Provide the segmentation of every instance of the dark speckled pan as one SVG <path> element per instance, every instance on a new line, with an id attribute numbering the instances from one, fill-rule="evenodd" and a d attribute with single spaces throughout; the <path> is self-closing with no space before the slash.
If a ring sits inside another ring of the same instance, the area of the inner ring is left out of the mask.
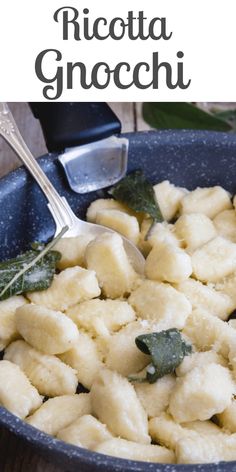
<path id="1" fill-rule="evenodd" d="M 147 177 L 156 182 L 168 179 L 175 184 L 192 189 L 198 186 L 221 185 L 232 193 L 236 193 L 236 135 L 222 133 L 181 131 L 177 132 L 162 131 L 158 132 L 149 132 L 126 134 L 130 141 L 129 156 L 129 171 L 138 168 L 143 169 Z M 45 198 L 26 170 L 21 168 L 0 180 L 0 259 L 11 257 L 28 247 L 30 242 L 35 240 L 46 241 L 53 236 L 54 225 L 46 204 Z M 168 472 L 180 471 L 193 472 L 236 472 L 236 462 L 202 465 L 165 465 L 131 461 L 113 458 L 68 445 L 49 436 L 27 425 L 2 408 L 0 408 L 0 424 L 22 439 L 27 445 L 40 453 L 44 453 L 51 461 L 61 465 L 66 472 Z M 57 155 L 51 154 L 39 159 L 40 164 L 59 192 L 67 198 L 72 208 L 78 216 L 84 217 L 87 206 L 93 200 L 102 194 L 94 193 L 86 195 L 78 195 L 70 190 L 57 159 Z"/>

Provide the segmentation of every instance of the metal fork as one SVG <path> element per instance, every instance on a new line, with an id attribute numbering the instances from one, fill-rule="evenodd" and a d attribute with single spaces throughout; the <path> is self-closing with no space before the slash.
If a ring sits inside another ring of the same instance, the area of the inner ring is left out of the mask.
<path id="1" fill-rule="evenodd" d="M 114 231 L 104 226 L 86 222 L 78 218 L 74 213 L 65 198 L 60 196 L 39 165 L 26 144 L 16 124 L 8 105 L 4 102 L 0 102 L 0 134 L 8 143 L 13 149 L 34 178 L 48 200 L 48 206 L 56 225 L 55 237 L 66 225 L 69 228 L 63 237 L 73 237 L 88 233 L 95 237 L 107 232 L 115 233 Z M 144 257 L 134 244 L 122 235 L 125 250 L 133 267 L 138 273 L 142 274 L 144 270 Z"/>

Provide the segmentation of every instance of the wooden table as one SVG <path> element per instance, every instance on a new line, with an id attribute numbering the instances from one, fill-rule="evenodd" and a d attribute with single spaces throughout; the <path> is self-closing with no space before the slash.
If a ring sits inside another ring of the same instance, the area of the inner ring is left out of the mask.
<path id="1" fill-rule="evenodd" d="M 27 448 L 25 444 L 8 432 L 0 428 L 0 472 L 65 472 L 65 470 L 58 466 L 56 466 L 49 462 L 46 457 L 40 456 Z M 9 103 L 10 107 L 17 123 L 30 149 L 35 156 L 39 156 L 47 152 L 41 130 L 38 121 L 34 119 L 27 104 L 25 103 Z M 149 129 L 148 125 L 145 124 L 141 117 L 141 104 L 125 103 L 111 103 L 110 105 L 122 122 L 122 131 L 129 131 Z M 19 161 L 9 146 L 0 138 L 0 176 L 3 176 L 20 165 Z"/>

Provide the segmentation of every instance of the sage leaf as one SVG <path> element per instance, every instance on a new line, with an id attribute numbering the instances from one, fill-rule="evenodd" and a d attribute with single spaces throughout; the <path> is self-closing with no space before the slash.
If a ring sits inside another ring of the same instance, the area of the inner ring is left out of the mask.
<path id="1" fill-rule="evenodd" d="M 160 102 L 145 102 L 143 105 L 143 116 L 145 121 L 154 128 L 163 129 L 192 129 L 205 130 L 228 131 L 232 130 L 232 127 L 223 115 L 220 116 L 216 116 L 203 110 L 192 104 L 183 102 L 176 103 L 166 102 L 168 103 Z"/>
<path id="2" fill-rule="evenodd" d="M 141 170 L 137 170 L 129 174 L 110 189 L 109 193 L 117 200 L 127 205 L 132 209 L 137 212 L 143 212 L 148 214 L 156 222 L 162 222 L 163 218 L 160 209 L 156 200 L 155 195 L 152 184 L 147 180 Z"/>
<path id="3" fill-rule="evenodd" d="M 180 331 L 174 328 L 155 333 L 146 334 L 138 336 L 135 340 L 136 345 L 142 352 L 151 356 L 151 362 L 146 369 L 146 379 L 149 383 L 153 383 L 160 378 L 168 374 L 173 373 L 183 360 L 184 356 L 191 354 L 192 350 L 192 346 L 188 344 L 182 339 Z"/>
<path id="4" fill-rule="evenodd" d="M 231 126 L 234 132 L 235 130 L 236 132 L 236 109 L 222 110 L 221 111 L 217 110 L 211 109 L 211 111 L 216 117 L 224 120 L 228 122 Z"/>
<path id="5" fill-rule="evenodd" d="M 53 247 L 67 230 L 69 227 L 65 227 L 57 237 L 46 246 L 41 243 L 34 243 L 32 249 L 31 249 L 15 258 L 0 263 L 0 300 L 6 299 L 14 295 L 18 295 L 27 292 L 46 290 L 51 284 L 56 270 L 56 266 L 62 255 L 57 251 L 51 251 Z"/>

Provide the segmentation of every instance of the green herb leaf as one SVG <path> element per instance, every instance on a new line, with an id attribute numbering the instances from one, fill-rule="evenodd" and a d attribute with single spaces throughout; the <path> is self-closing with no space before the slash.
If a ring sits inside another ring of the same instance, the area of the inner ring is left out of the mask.
<path id="1" fill-rule="evenodd" d="M 163 129 L 191 129 L 224 131 L 228 131 L 232 130 L 232 126 L 225 120 L 224 116 L 215 116 L 205 111 L 190 103 L 181 103 L 147 102 L 143 104 L 143 116 L 145 121 L 154 128 Z"/>
<path id="2" fill-rule="evenodd" d="M 174 328 L 164 331 L 139 336 L 134 340 L 137 346 L 142 352 L 151 356 L 151 362 L 146 371 L 146 379 L 149 383 L 153 383 L 158 379 L 168 374 L 173 373 L 180 364 L 185 356 L 191 354 L 192 350 L 192 346 L 186 343 L 182 338 L 179 330 Z"/>
<path id="3" fill-rule="evenodd" d="M 32 244 L 33 248 L 25 253 L 14 258 L 0 263 L 0 300 L 6 299 L 12 296 L 27 292 L 45 290 L 51 285 L 56 268 L 56 264 L 61 259 L 61 254 L 57 251 L 50 251 L 53 247 L 67 230 L 69 227 L 65 227 L 57 237 L 46 246 L 38 243 Z"/>
<path id="4" fill-rule="evenodd" d="M 216 117 L 226 121 L 230 124 L 234 132 L 235 130 L 236 132 L 236 109 L 222 110 L 221 111 L 217 110 L 211 109 L 211 111 Z"/>
<path id="5" fill-rule="evenodd" d="M 156 203 L 155 195 L 152 184 L 146 179 L 142 171 L 138 170 L 133 172 L 128 175 L 114 186 L 112 188 L 109 192 L 115 199 L 120 201 L 125 204 L 126 204 L 132 209 L 137 212 L 142 212 L 146 213 L 152 217 L 156 222 L 160 222 L 164 220 L 163 219 L 160 209 L 157 202 Z"/>

